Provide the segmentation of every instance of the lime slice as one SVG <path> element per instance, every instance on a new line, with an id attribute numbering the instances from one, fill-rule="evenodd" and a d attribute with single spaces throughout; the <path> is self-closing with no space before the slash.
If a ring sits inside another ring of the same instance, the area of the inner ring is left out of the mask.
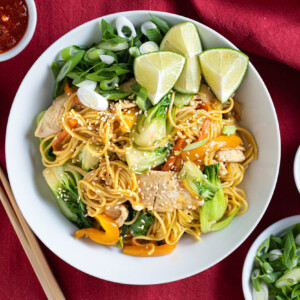
<path id="1" fill-rule="evenodd" d="M 174 26 L 168 31 L 161 44 L 160 49 L 165 50 L 173 51 L 183 55 L 187 58 L 185 66 L 183 71 L 179 79 L 176 83 L 174 87 L 176 90 L 182 93 L 194 94 L 198 92 L 200 87 L 201 75 L 201 71 L 199 61 L 197 58 L 197 56 L 202 50 L 199 34 L 195 25 L 191 22 L 184 22 L 178 24 Z"/>
<path id="2" fill-rule="evenodd" d="M 142 87 L 146 88 L 148 93 L 148 97 L 153 105 L 157 104 L 161 99 L 174 85 L 178 79 L 183 69 L 185 62 L 185 58 L 181 55 L 173 52 L 165 51 L 157 51 L 138 56 L 134 62 L 134 72 L 136 80 Z"/>
<path id="3" fill-rule="evenodd" d="M 203 52 L 199 55 L 200 63 L 203 75 L 207 83 L 210 87 L 220 102 L 225 103 L 240 85 L 244 77 L 247 70 L 249 59 L 245 54 L 239 51 L 231 49 L 220 48 L 218 49 L 210 49 Z"/>

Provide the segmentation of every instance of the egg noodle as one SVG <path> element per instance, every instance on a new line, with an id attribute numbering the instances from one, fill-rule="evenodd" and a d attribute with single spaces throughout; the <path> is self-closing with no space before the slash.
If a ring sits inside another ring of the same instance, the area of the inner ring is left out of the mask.
<path id="1" fill-rule="evenodd" d="M 65 103 L 65 110 L 61 122 L 61 126 L 69 135 L 63 140 L 59 150 L 53 150 L 55 160 L 49 160 L 46 154 L 53 145 L 60 133 L 50 135 L 43 139 L 40 146 L 43 164 L 47 167 L 61 166 L 68 162 L 76 164 L 80 152 L 85 145 L 87 149 L 93 156 L 101 158 L 98 168 L 88 172 L 76 167 L 84 177 L 78 183 L 78 190 L 81 199 L 86 206 L 88 216 L 94 217 L 105 212 L 108 208 L 125 203 L 135 205 L 140 203 L 138 178 L 136 174 L 130 171 L 126 163 L 122 161 L 122 156 L 132 149 L 133 145 L 128 132 L 121 131 L 120 126 L 122 121 L 119 117 L 119 101 L 112 103 L 107 111 L 97 111 L 74 102 L 77 93 L 73 93 Z M 212 110 L 197 109 L 198 104 L 202 102 L 203 96 L 200 92 L 194 96 L 188 105 L 179 109 L 175 107 L 175 114 L 173 114 L 175 92 L 173 92 L 167 114 L 169 121 L 173 126 L 173 130 L 169 135 L 154 146 L 144 147 L 138 149 L 152 151 L 168 142 L 173 146 L 178 138 L 185 138 L 188 144 L 198 141 L 203 123 L 207 117 L 211 121 L 208 134 L 208 140 L 221 136 L 223 127 L 227 125 L 237 125 L 237 132 L 243 140 L 243 145 L 239 148 L 245 154 L 245 159 L 242 163 L 231 162 L 225 164 L 219 174 L 224 192 L 227 207 L 225 215 L 229 216 L 239 207 L 238 215 L 246 212 L 248 208 L 245 191 L 237 187 L 242 181 L 245 171 L 252 160 L 257 159 L 258 151 L 256 143 L 251 133 L 238 125 L 237 120 L 239 105 L 232 97 L 224 104 L 214 100 L 211 106 Z M 145 236 L 133 236 L 129 232 L 125 235 L 124 244 L 134 244 L 138 246 L 144 246 L 147 241 L 149 256 L 155 250 L 156 242 L 164 240 L 166 244 L 175 245 L 185 232 L 192 235 L 199 241 L 201 236 L 200 215 L 201 205 L 195 209 L 185 210 L 176 209 L 171 212 L 152 212 L 155 223 L 151 225 Z M 207 152 L 200 167 L 217 163 L 214 158 L 216 152 Z M 142 211 L 136 213 L 132 220 L 125 222 L 125 225 L 133 224 Z M 74 128 L 70 128 L 70 120 L 75 120 L 77 124 Z M 133 105 L 123 110 L 127 111 L 137 108 Z M 140 114 L 137 109 L 135 115 Z"/>

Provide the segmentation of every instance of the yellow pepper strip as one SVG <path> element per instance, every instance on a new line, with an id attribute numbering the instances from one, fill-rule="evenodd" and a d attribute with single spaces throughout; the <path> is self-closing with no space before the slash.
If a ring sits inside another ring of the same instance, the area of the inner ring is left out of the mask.
<path id="1" fill-rule="evenodd" d="M 129 246 L 125 246 L 124 249 L 124 254 L 134 256 L 146 257 L 153 256 L 163 256 L 169 254 L 174 250 L 177 245 L 177 244 L 172 245 L 166 244 L 159 246 L 155 246 L 155 249 L 153 253 L 149 255 L 148 253 L 149 251 L 149 246 L 135 246 L 137 245 Z"/>
<path id="2" fill-rule="evenodd" d="M 206 152 L 213 152 L 221 149 L 230 147 L 233 148 L 237 147 L 238 145 L 242 143 L 242 141 L 240 137 L 236 135 L 232 135 L 228 136 L 220 136 L 207 142 L 207 143 L 197 148 L 181 152 L 182 159 L 186 161 L 188 160 L 195 161 L 197 160 L 198 162 L 202 161 Z"/>
<path id="3" fill-rule="evenodd" d="M 131 108 L 131 109 L 125 112 L 121 110 L 118 110 L 118 116 L 120 120 L 120 128 L 123 133 L 128 132 L 130 131 L 132 127 L 136 122 L 137 118 L 137 114 L 138 110 L 137 108 Z"/>
<path id="4" fill-rule="evenodd" d="M 92 240 L 98 243 L 111 246 L 115 245 L 118 241 L 119 237 L 119 231 L 117 223 L 106 215 L 98 215 L 96 217 L 105 231 L 104 232 L 94 228 L 85 228 L 80 230 L 76 232 L 76 239 L 85 236 L 87 236 Z"/>

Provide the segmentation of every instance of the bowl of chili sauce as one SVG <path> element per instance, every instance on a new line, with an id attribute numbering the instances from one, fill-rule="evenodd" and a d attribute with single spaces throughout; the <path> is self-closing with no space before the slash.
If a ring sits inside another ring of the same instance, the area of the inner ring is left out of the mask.
<path id="1" fill-rule="evenodd" d="M 1 0 L 0 3 L 0 61 L 4 61 L 10 59 L 18 54 L 27 46 L 31 39 L 34 33 L 36 25 L 37 17 L 36 9 L 35 4 L 33 0 Z"/>

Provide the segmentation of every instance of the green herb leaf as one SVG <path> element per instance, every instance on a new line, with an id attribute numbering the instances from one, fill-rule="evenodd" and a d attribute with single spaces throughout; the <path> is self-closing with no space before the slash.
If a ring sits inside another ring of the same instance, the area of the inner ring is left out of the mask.
<path id="1" fill-rule="evenodd" d="M 152 215 L 148 213 L 139 212 L 139 214 L 139 215 L 136 221 L 131 225 L 130 226 L 129 230 L 132 235 L 137 236 L 141 236 L 146 235 L 151 225 L 152 225 L 155 223 L 154 219 Z M 133 214 L 133 219 L 135 216 L 137 212 L 138 214 L 138 212 L 134 211 Z"/>

